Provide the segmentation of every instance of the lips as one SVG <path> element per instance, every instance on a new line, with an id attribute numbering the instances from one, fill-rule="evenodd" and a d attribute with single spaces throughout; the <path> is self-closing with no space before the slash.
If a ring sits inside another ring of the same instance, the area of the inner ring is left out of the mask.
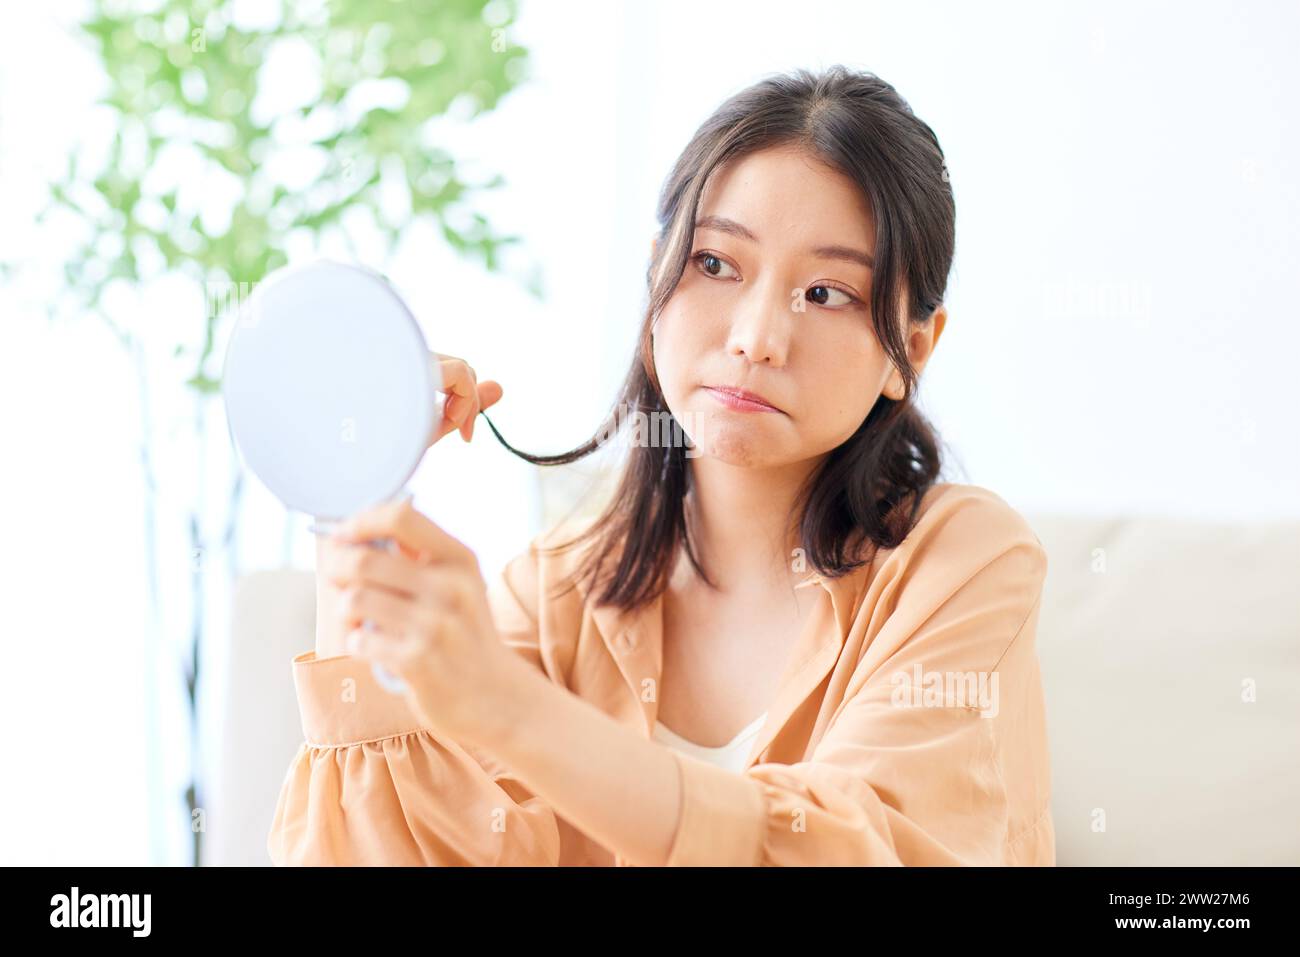
<path id="1" fill-rule="evenodd" d="M 727 406 L 740 411 L 757 411 L 780 412 L 781 410 L 762 396 L 747 390 L 725 386 L 705 386 L 706 389 Z"/>

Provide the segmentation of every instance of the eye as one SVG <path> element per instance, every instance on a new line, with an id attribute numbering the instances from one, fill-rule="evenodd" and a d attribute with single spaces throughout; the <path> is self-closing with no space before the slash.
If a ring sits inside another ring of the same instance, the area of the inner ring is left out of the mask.
<path id="1" fill-rule="evenodd" d="M 696 262 L 699 269 L 712 278 L 721 278 L 725 279 L 738 278 L 734 276 L 721 276 L 713 269 L 733 268 L 718 256 L 706 251 L 693 254 L 692 260 Z"/>
<path id="2" fill-rule="evenodd" d="M 822 284 L 808 288 L 806 295 L 810 300 L 819 305 L 834 306 L 850 305 L 859 302 L 855 297 L 838 287 Z M 846 301 L 840 302 L 830 301 L 833 294 L 842 297 Z"/>

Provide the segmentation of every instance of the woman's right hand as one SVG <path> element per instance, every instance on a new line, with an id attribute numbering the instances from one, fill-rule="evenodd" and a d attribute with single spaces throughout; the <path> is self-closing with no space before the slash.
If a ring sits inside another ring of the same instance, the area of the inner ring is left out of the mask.
<path id="1" fill-rule="evenodd" d="M 459 429 L 464 441 L 470 442 L 478 413 L 492 406 L 502 397 L 503 389 L 499 383 L 489 380 L 478 382 L 474 370 L 462 359 L 430 351 L 431 361 L 437 361 L 440 367 L 442 384 L 441 391 L 446 394 L 442 417 L 434 426 L 428 444 L 430 446 L 452 431 Z"/>

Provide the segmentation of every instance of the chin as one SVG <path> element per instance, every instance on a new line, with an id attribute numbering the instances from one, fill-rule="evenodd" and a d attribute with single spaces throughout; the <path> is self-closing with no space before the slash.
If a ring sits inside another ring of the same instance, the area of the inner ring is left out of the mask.
<path id="1" fill-rule="evenodd" d="M 772 429 L 764 427 L 778 416 L 759 414 L 731 414 L 711 411 L 706 414 L 696 412 L 695 423 L 698 427 L 687 431 L 697 448 L 696 458 L 706 457 L 739 467 L 758 467 L 773 464 L 778 457 L 777 439 Z"/>

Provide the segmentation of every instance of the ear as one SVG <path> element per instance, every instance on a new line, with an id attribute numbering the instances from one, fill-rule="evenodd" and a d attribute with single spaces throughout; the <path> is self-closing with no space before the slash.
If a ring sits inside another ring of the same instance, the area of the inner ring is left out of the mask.
<path id="1" fill-rule="evenodd" d="M 946 324 L 947 313 L 944 305 L 940 304 L 924 323 L 914 325 L 908 336 L 907 350 L 910 361 L 919 376 L 932 355 Z M 890 400 L 901 400 L 904 392 L 902 377 L 896 369 L 892 369 L 882 392 Z"/>
<path id="2" fill-rule="evenodd" d="M 901 400 L 903 393 L 903 388 L 902 379 L 896 369 L 892 369 L 882 392 L 885 397 L 895 401 Z"/>
<path id="3" fill-rule="evenodd" d="M 651 259 L 653 259 L 657 248 L 657 236 L 652 237 L 651 244 Z"/>

